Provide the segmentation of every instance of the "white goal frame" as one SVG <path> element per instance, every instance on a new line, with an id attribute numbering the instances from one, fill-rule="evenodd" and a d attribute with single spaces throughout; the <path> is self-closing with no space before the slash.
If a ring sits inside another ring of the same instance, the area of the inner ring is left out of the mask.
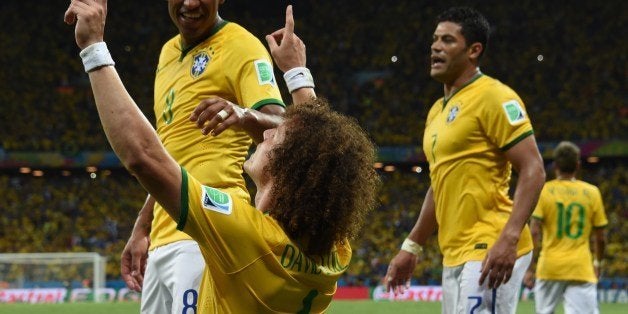
<path id="1" fill-rule="evenodd" d="M 0 253 L 0 263 L 6 263 L 30 265 L 62 265 L 87 263 L 91 262 L 93 269 L 92 287 L 95 302 L 102 302 L 102 296 L 97 292 L 105 287 L 105 270 L 107 258 L 95 252 L 61 252 L 57 253 Z"/>

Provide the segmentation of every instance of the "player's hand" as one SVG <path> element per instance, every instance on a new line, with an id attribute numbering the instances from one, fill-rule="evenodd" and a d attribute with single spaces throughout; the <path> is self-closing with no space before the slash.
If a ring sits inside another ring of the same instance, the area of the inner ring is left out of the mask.
<path id="1" fill-rule="evenodd" d="M 228 128 L 233 126 L 238 127 L 245 125 L 247 116 L 248 109 L 241 108 L 237 105 L 218 97 L 202 100 L 199 105 L 195 108 L 190 116 L 189 120 L 196 123 L 197 127 L 201 128 L 201 132 L 205 135 L 210 134 L 214 136 L 218 135 Z"/>
<path id="2" fill-rule="evenodd" d="M 281 71 L 284 72 L 296 67 L 306 67 L 306 50 L 305 45 L 301 39 L 294 33 L 294 20 L 292 12 L 292 7 L 290 4 L 286 10 L 286 18 L 285 27 L 276 31 L 271 34 L 266 36 L 266 40 L 269 46 L 270 51 L 276 64 Z"/>
<path id="3" fill-rule="evenodd" d="M 134 291 L 141 292 L 143 284 L 144 273 L 146 269 L 148 254 L 148 249 L 150 245 L 150 238 L 147 236 L 142 236 L 136 237 L 132 235 L 125 247 L 122 253 L 121 260 L 121 271 L 122 277 L 128 288 Z"/>
<path id="4" fill-rule="evenodd" d="M 103 41 L 104 35 L 104 30 L 107 11 L 107 0 L 72 0 L 64 16 L 64 21 L 69 25 L 76 23 L 75 32 L 75 36 L 76 42 L 79 48 L 83 49 L 92 44 Z"/>
<path id="5" fill-rule="evenodd" d="M 500 236 L 493 246 L 488 252 L 482 263 L 482 272 L 479 281 L 479 286 L 483 285 L 484 281 L 488 276 L 488 288 L 498 288 L 500 285 L 508 282 L 512 274 L 513 269 L 517 256 L 517 248 L 516 241 L 508 240 L 504 237 Z"/>
<path id="6" fill-rule="evenodd" d="M 411 278 L 417 262 L 417 255 L 401 250 L 393 259 L 390 263 L 386 275 L 384 279 L 385 283 L 386 291 L 392 291 L 395 295 L 404 293 L 405 290 L 409 288 Z"/>
<path id="7" fill-rule="evenodd" d="M 532 289 L 534 287 L 535 283 L 535 275 L 534 271 L 530 270 L 527 270 L 524 276 L 523 281 L 524 286 L 528 288 L 528 289 Z"/>

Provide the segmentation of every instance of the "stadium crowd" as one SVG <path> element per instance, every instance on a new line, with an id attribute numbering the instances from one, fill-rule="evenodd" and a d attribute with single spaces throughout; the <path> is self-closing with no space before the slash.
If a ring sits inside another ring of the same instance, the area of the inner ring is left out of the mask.
<path id="1" fill-rule="evenodd" d="M 135 180 L 123 170 L 119 170 L 103 171 L 93 180 L 87 173 L 75 173 L 69 176 L 55 174 L 39 177 L 23 174 L 0 175 L 0 187 L 4 197 L 0 198 L 0 210 L 4 213 L 0 220 L 0 252 L 99 252 L 107 257 L 107 279 L 120 279 L 120 254 L 128 238 L 135 217 L 144 200 L 144 192 Z M 398 169 L 392 172 L 381 172 L 383 184 L 379 196 L 380 203 L 362 232 L 363 236 L 353 243 L 354 257 L 347 272 L 339 283 L 351 286 L 365 285 L 372 286 L 379 284 L 386 272 L 387 264 L 398 249 L 399 241 L 410 231 L 418 215 L 429 182 L 427 173 Z M 581 178 L 600 187 L 609 221 L 607 232 L 608 241 L 604 274 L 605 278 L 623 280 L 627 272 L 628 253 L 624 248 L 623 239 L 628 232 L 627 218 L 628 198 L 628 169 L 621 161 L 590 164 L 581 173 Z M 415 271 L 415 284 L 439 284 L 441 279 L 441 257 L 434 237 L 423 254 Z"/>
<path id="2" fill-rule="evenodd" d="M 626 80 L 626 63 L 626 41 L 615 35 L 618 28 L 626 24 L 626 16 L 615 13 L 625 11 L 599 1 L 555 8 L 552 2 L 525 1 L 519 6 L 499 5 L 497 0 L 479 7 L 494 25 L 495 44 L 490 44 L 481 68 L 489 75 L 500 78 L 518 92 L 528 107 L 538 141 L 627 139 L 628 109 L 625 92 Z M 299 2 L 296 6 L 297 29 L 308 46 L 308 66 L 314 74 L 318 90 L 342 111 L 354 116 L 380 146 L 419 145 L 428 107 L 443 94 L 440 85 L 430 79 L 428 73 L 428 51 L 435 14 L 451 4 L 447 0 L 437 4 L 416 1 L 378 2 L 357 6 L 350 2 L 310 1 Z M 100 126 L 77 50 L 69 39 L 73 29 L 63 24 L 61 16 L 67 0 L 53 0 L 45 3 L 29 1 L 0 1 L 0 44 L 0 104 L 4 111 L 0 118 L 0 151 L 58 151 L 69 153 L 110 150 Z M 0 252 L 96 251 L 108 256 L 107 278 L 119 279 L 120 255 L 145 195 L 138 183 L 121 169 L 114 169 L 111 174 L 92 179 L 85 175 L 35 177 L 8 172 L 0 175 Z M 383 187 L 380 196 L 380 206 L 373 214 L 362 238 L 354 243 L 354 260 L 340 283 L 346 285 L 377 285 L 385 273 L 388 263 L 416 220 L 428 182 L 428 174 L 408 171 L 382 172 Z M 166 2 L 149 6 L 140 1 L 110 3 L 108 42 L 122 77 L 134 98 L 151 121 L 154 71 L 161 44 L 176 32 L 165 13 Z M 602 191 L 609 221 L 605 277 L 626 277 L 628 258 L 623 242 L 628 230 L 628 169 L 625 158 L 587 166 L 582 175 L 583 179 L 599 186 Z M 224 18 L 242 24 L 261 38 L 282 24 L 284 2 L 267 6 L 245 2 L 227 1 L 221 10 Z M 416 283 L 431 284 L 440 283 L 441 258 L 436 245 L 428 246 L 415 271 Z M 28 12 L 29 18 L 13 13 Z M 290 99 L 283 85 L 284 99 Z"/>
<path id="3" fill-rule="evenodd" d="M 626 43 L 618 36 L 597 36 L 613 33 L 627 18 L 615 15 L 616 8 L 593 2 L 554 10 L 551 3 L 524 2 L 523 7 L 483 4 L 481 8 L 494 25 L 494 44 L 490 43 L 481 68 L 489 75 L 500 78 L 518 92 L 528 107 L 538 138 L 542 140 L 609 140 L 621 136 L 628 127 L 628 110 L 625 104 L 625 67 L 611 65 L 626 63 Z M 443 94 L 440 85 L 430 79 L 427 69 L 433 19 L 436 12 L 449 5 L 446 1 L 437 5 L 411 1 L 355 6 L 349 3 L 303 1 L 296 8 L 297 28 L 308 46 L 308 65 L 315 75 L 318 89 L 343 111 L 356 117 L 380 145 L 418 145 L 428 107 Z M 72 30 L 50 11 L 58 3 L 61 8 L 66 1 L 55 0 L 46 5 L 28 1 L 0 3 L 0 18 L 7 27 L 0 33 L 1 43 L 12 46 L 0 50 L 0 98 L 4 111 L 0 121 L 0 145 L 6 150 L 66 151 L 85 150 L 109 150 L 102 134 L 76 49 L 68 40 Z M 140 2 L 111 3 L 110 31 L 106 34 L 122 78 L 145 113 L 152 117 L 152 85 L 157 58 L 162 43 L 176 32 L 165 13 L 166 4 L 147 6 Z M 241 23 L 261 38 L 282 23 L 283 2 L 265 6 L 226 1 L 222 8 L 223 18 Z M 11 12 L 26 11 L 32 17 L 27 20 Z"/>

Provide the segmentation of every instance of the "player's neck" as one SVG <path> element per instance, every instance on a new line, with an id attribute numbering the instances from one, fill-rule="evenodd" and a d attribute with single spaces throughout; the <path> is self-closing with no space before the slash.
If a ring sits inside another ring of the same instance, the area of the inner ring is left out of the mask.
<path id="1" fill-rule="evenodd" d="M 556 179 L 559 180 L 572 181 L 576 181 L 576 179 L 575 174 L 569 174 L 561 173 L 557 173 L 556 175 Z"/>
<path id="2" fill-rule="evenodd" d="M 255 197 L 255 207 L 259 210 L 263 212 L 267 212 L 270 208 L 271 201 L 272 184 L 267 183 L 262 185 L 257 186 L 257 191 Z"/>
<path id="3" fill-rule="evenodd" d="M 452 95 L 469 84 L 469 83 L 473 81 L 482 74 L 479 67 L 469 67 L 451 83 L 444 83 L 444 99 L 450 99 Z"/>

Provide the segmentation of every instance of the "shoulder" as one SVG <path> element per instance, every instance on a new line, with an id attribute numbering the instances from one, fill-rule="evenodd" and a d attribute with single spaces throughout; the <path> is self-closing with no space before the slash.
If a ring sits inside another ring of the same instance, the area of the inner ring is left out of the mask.
<path id="1" fill-rule="evenodd" d="M 265 52 L 266 50 L 261 41 L 251 33 L 243 27 L 236 23 L 232 22 L 228 22 L 221 31 L 222 35 L 224 39 L 224 44 L 237 49 L 254 50 L 260 50 Z"/>
<path id="2" fill-rule="evenodd" d="M 500 104 L 505 102 L 509 100 L 515 100 L 521 104 L 521 100 L 518 94 L 511 88 L 507 85 L 496 79 L 486 75 L 485 74 L 482 78 L 478 79 L 477 83 L 480 91 L 485 101 L 489 101 L 491 103 Z"/>
<path id="3" fill-rule="evenodd" d="M 443 105 L 444 98 L 441 97 L 441 98 L 437 100 L 433 103 L 429 109 L 427 117 L 427 120 L 431 120 L 433 116 L 437 114 L 439 110 L 440 109 L 444 106 Z"/>
<path id="4" fill-rule="evenodd" d="M 162 53 L 165 51 L 176 49 L 176 50 L 180 50 L 180 35 L 177 35 L 171 38 L 163 44 L 162 49 Z"/>
<path id="5" fill-rule="evenodd" d="M 596 195 L 600 195 L 601 197 L 601 193 L 598 187 L 590 183 L 586 182 L 587 181 L 577 180 L 578 184 L 582 186 L 582 189 L 590 193 L 592 193 Z"/>

